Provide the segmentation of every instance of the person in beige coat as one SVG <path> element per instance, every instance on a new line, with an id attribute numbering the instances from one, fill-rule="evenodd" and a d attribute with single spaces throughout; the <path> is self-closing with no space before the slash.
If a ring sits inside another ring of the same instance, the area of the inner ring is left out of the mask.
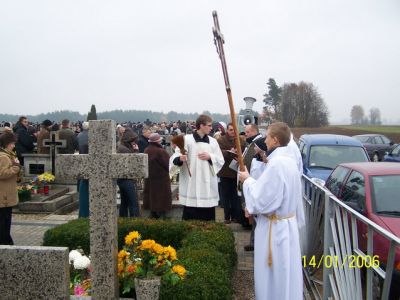
<path id="1" fill-rule="evenodd" d="M 13 152 L 14 146 L 15 148 L 16 136 L 11 132 L 3 132 L 0 136 L 0 245 L 14 245 L 10 232 L 11 230 L 12 207 L 18 204 L 18 196 L 16 186 L 17 179 L 20 169 L 20 165 L 15 153 Z"/>

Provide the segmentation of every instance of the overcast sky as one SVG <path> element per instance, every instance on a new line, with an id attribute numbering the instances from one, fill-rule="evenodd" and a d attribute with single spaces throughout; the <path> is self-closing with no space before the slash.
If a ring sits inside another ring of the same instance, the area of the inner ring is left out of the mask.
<path id="1" fill-rule="evenodd" d="M 372 107 L 379 107 L 383 119 L 400 122 L 399 108 L 400 94 L 400 0 L 305 0 L 215 1 L 162 0 L 158 1 L 50 0 L 0 0 L 0 113 L 30 114 L 67 109 L 86 113 L 94 103 L 98 111 L 121 109 L 190 112 L 210 111 L 224 113 L 229 112 L 220 63 L 213 42 L 212 29 L 212 11 L 217 9 L 221 28 L 226 40 L 225 51 L 236 110 L 244 107 L 243 97 L 249 96 L 257 98 L 255 109 L 261 112 L 263 95 L 267 89 L 266 82 L 271 76 L 279 83 L 306 81 L 314 84 L 328 105 L 331 123 L 349 119 L 352 105 L 362 105 L 367 112 Z"/>

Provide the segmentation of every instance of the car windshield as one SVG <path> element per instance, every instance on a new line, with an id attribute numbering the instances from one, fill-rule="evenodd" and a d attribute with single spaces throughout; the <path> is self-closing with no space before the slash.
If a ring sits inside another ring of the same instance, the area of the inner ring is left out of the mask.
<path id="1" fill-rule="evenodd" d="M 352 137 L 358 140 L 362 143 L 367 143 L 367 142 L 370 137 L 368 136 L 354 136 Z"/>
<path id="2" fill-rule="evenodd" d="M 374 211 L 379 214 L 385 214 L 400 217 L 400 201 L 398 201 L 398 195 L 400 195 L 400 175 L 387 175 L 383 176 L 371 176 L 372 194 L 372 199 L 373 203 Z"/>
<path id="3" fill-rule="evenodd" d="M 365 162 L 369 160 L 363 148 L 361 147 L 348 146 L 338 145 L 319 145 L 317 146 L 311 146 L 310 152 L 309 167 L 313 168 L 334 169 L 337 165 L 341 163 L 354 162 Z"/>

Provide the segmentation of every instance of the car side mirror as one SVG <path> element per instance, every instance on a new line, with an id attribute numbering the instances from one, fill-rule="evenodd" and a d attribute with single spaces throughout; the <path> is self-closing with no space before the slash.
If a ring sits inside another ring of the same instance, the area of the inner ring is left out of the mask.
<path id="1" fill-rule="evenodd" d="M 392 146 L 394 145 L 394 142 L 392 141 L 390 141 L 389 145 Z"/>

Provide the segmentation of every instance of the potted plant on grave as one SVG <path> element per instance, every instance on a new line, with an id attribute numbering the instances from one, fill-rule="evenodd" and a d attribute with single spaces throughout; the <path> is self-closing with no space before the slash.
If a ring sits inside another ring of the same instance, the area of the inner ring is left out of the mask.
<path id="1" fill-rule="evenodd" d="M 91 283 L 90 272 L 91 274 L 90 258 L 84 255 L 83 250 L 79 249 L 70 251 L 69 255 L 70 271 L 71 277 L 70 275 L 71 280 L 70 285 L 70 294 L 77 296 L 91 296 Z"/>
<path id="2" fill-rule="evenodd" d="M 178 261 L 175 248 L 169 246 L 165 247 L 157 243 L 153 240 L 142 240 L 140 234 L 136 231 L 131 231 L 125 238 L 125 246 L 118 254 L 118 275 L 123 289 L 122 293 L 126 294 L 131 292 L 135 288 L 137 300 L 148 299 L 158 299 L 161 282 L 161 280 L 169 284 L 173 285 L 184 279 L 188 274 L 185 268 Z"/>
<path id="3" fill-rule="evenodd" d="M 30 184 L 24 183 L 23 184 L 17 185 L 18 198 L 20 202 L 24 202 L 30 200 L 31 198 L 31 193 L 32 187 Z"/>
<path id="4" fill-rule="evenodd" d="M 50 187 L 49 183 L 54 181 L 55 180 L 55 176 L 48 172 L 46 172 L 44 173 L 39 175 L 32 180 L 32 188 L 34 191 L 34 193 L 43 193 L 46 195 L 48 195 Z"/>

